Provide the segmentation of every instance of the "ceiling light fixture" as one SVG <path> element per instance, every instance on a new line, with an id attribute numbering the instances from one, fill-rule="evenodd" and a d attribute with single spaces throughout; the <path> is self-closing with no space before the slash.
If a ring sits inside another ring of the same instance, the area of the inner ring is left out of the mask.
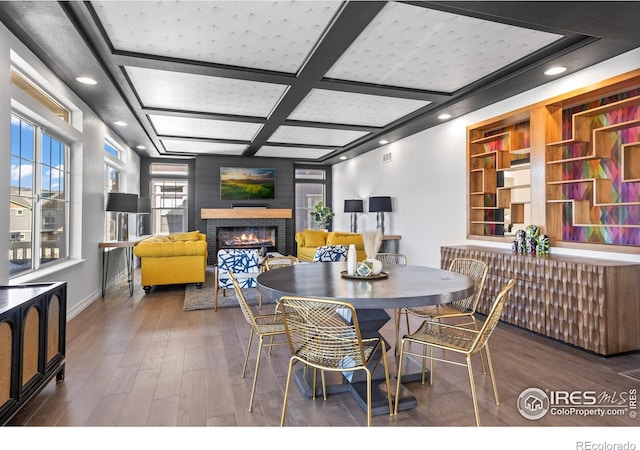
<path id="1" fill-rule="evenodd" d="M 146 146 L 142 145 L 138 145 L 137 144 L 136 149 L 140 149 L 141 150 L 146 149 Z"/>
<path id="2" fill-rule="evenodd" d="M 340 158 L 338 159 L 342 160 L 346 160 L 347 158 L 347 156 L 340 156 Z"/>
<path id="3" fill-rule="evenodd" d="M 77 81 L 83 84 L 90 85 L 96 85 L 97 83 L 97 81 L 92 78 L 83 76 L 79 76 L 81 77 L 76 77 L 76 81 Z"/>
<path id="4" fill-rule="evenodd" d="M 552 67 L 548 69 L 543 73 L 548 76 L 557 75 L 566 71 L 567 69 L 566 67 L 558 66 L 556 67 Z"/>
<path id="5" fill-rule="evenodd" d="M 446 120 L 451 118 L 452 117 L 451 115 L 447 113 L 443 113 L 438 116 L 438 119 L 442 120 Z"/>
<path id="6" fill-rule="evenodd" d="M 113 125 L 120 126 L 127 126 L 127 123 L 123 121 L 117 121 L 113 123 L 115 124 Z"/>
<path id="7" fill-rule="evenodd" d="M 383 139 L 379 141 L 379 144 L 384 145 L 388 144 L 389 142 L 388 140 L 384 139 Z"/>

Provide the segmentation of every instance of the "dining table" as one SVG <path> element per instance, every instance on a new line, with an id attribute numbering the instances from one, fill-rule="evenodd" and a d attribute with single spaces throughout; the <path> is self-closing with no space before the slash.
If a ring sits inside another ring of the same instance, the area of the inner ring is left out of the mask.
<path id="1" fill-rule="evenodd" d="M 465 298 L 474 293 L 475 285 L 472 279 L 462 274 L 442 269 L 416 265 L 384 264 L 380 274 L 368 277 L 361 277 L 347 274 L 347 262 L 316 262 L 298 264 L 261 273 L 257 278 L 257 289 L 265 299 L 276 301 L 284 296 L 297 296 L 345 301 L 354 306 L 362 337 L 383 337 L 380 330 L 391 318 L 386 310 L 398 311 L 402 308 L 444 304 Z M 327 374 L 326 393 L 351 392 L 359 405 L 366 411 L 366 379 L 360 374 L 351 373 L 347 374 Z M 383 371 L 380 364 L 375 372 L 372 387 L 372 415 L 389 413 Z M 303 367 L 294 373 L 294 379 L 303 396 L 309 398 L 313 396 L 313 371 Z M 405 364 L 402 376 L 403 384 L 421 379 L 421 367 L 416 364 Z M 415 397 L 403 386 L 400 393 L 399 410 L 405 410 L 418 406 Z M 388 349 L 392 346 L 385 340 Z"/>

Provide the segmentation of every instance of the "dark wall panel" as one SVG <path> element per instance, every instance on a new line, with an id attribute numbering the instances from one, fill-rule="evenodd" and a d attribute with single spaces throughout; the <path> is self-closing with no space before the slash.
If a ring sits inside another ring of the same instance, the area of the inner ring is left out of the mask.
<path id="1" fill-rule="evenodd" d="M 249 159 L 241 157 L 209 156 L 197 156 L 195 165 L 196 227 L 202 231 L 207 230 L 206 220 L 200 219 L 200 211 L 204 208 L 230 208 L 234 205 L 238 206 L 259 205 L 271 208 L 294 209 L 294 166 L 292 161 L 283 159 L 271 158 L 255 158 Z M 221 200 L 220 195 L 220 167 L 265 168 L 275 168 L 275 200 Z M 287 221 L 287 241 L 286 248 L 288 254 L 294 254 L 295 250 L 293 219 Z"/>

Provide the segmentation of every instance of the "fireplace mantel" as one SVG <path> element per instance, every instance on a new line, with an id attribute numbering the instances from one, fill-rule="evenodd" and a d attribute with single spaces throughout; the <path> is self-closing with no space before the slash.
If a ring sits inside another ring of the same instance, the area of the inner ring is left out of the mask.
<path id="1" fill-rule="evenodd" d="M 211 209 L 201 208 L 201 219 L 282 219 L 292 219 L 292 210 L 290 209 L 247 208 Z"/>

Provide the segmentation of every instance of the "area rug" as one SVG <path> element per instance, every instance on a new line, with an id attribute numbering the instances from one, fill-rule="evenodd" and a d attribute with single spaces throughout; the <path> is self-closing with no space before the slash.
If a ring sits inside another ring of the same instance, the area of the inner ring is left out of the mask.
<path id="1" fill-rule="evenodd" d="M 184 311 L 200 310 L 205 309 L 214 309 L 214 266 L 208 266 L 206 270 L 205 282 L 200 290 L 193 284 L 188 284 L 185 290 L 184 307 Z M 218 302 L 218 308 L 237 307 L 239 306 L 233 289 L 227 289 L 225 296 L 222 290 L 219 291 Z M 247 301 L 250 305 L 258 305 L 258 292 L 256 288 L 248 288 L 242 290 Z M 267 299 L 263 299 L 263 304 L 274 303 Z"/>

